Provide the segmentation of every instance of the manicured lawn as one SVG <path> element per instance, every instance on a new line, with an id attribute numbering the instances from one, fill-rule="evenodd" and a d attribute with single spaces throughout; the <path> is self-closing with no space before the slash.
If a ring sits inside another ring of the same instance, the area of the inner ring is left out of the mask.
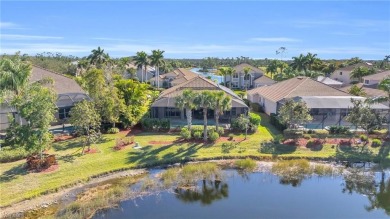
<path id="1" fill-rule="evenodd" d="M 243 142 L 244 134 L 234 135 L 238 143 L 227 152 L 223 150 L 222 144 L 229 141 L 207 144 L 192 142 L 179 142 L 179 134 L 155 133 L 140 133 L 135 136 L 135 141 L 140 143 L 143 149 L 134 149 L 130 146 L 118 151 L 113 150 L 116 138 L 126 136 L 124 132 L 113 135 L 104 135 L 104 140 L 95 146 L 101 152 L 80 156 L 80 139 L 76 139 L 55 143 L 48 153 L 56 154 L 60 168 L 52 172 L 42 173 L 28 173 L 24 168 L 25 160 L 0 164 L 0 205 L 4 206 L 48 192 L 83 181 L 87 181 L 90 177 L 109 172 L 129 168 L 133 168 L 156 165 L 162 163 L 178 162 L 184 160 L 199 160 L 217 158 L 245 157 L 249 156 L 261 158 L 289 157 L 318 158 L 330 158 L 334 157 L 368 159 L 376 158 L 380 148 L 371 148 L 367 153 L 346 148 L 338 149 L 329 145 L 325 145 L 321 148 L 315 150 L 304 147 L 297 147 L 285 145 L 261 144 L 273 139 L 281 133 L 268 124 L 268 117 L 262 115 L 262 124 L 259 128 L 257 133 L 248 135 L 248 139 Z M 390 158 L 387 151 L 380 150 L 385 157 Z"/>

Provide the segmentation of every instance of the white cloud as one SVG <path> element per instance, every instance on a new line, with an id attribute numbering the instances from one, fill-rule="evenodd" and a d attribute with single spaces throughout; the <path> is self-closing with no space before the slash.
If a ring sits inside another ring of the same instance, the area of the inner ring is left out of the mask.
<path id="1" fill-rule="evenodd" d="M 388 49 L 384 48 L 364 47 L 331 47 L 327 48 L 316 48 L 308 49 L 305 51 L 320 54 L 342 55 L 343 54 L 349 55 L 358 56 L 362 54 L 369 55 L 373 55 L 388 54 Z"/>
<path id="2" fill-rule="evenodd" d="M 51 36 L 46 36 L 32 35 L 28 35 L 10 34 L 0 34 L 0 38 L 4 40 L 48 40 L 53 39 L 57 40 L 59 39 L 63 39 L 63 37 Z"/>
<path id="3" fill-rule="evenodd" d="M 301 40 L 293 38 L 283 37 L 268 37 L 270 38 L 263 37 L 259 37 L 257 38 L 251 38 L 250 41 L 265 42 L 301 42 Z"/>
<path id="4" fill-rule="evenodd" d="M 0 20 L 0 29 L 11 28 L 17 27 L 17 25 L 13 23 L 9 22 L 1 22 Z"/>
<path id="5" fill-rule="evenodd" d="M 79 45 L 70 45 L 60 44 L 40 43 L 28 44 L 22 43 L 24 44 L 7 44 L 5 47 L 3 43 L 1 50 L 3 52 L 1 53 L 12 54 L 19 51 L 22 53 L 26 53 L 31 55 L 33 54 L 45 52 L 58 52 L 66 54 L 76 54 L 74 53 L 80 54 L 85 53 L 83 54 L 88 54 L 93 48 L 89 46 Z"/>

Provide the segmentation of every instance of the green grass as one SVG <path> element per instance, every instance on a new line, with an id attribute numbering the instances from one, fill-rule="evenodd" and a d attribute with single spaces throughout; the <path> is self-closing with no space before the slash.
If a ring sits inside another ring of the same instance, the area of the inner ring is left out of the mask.
<path id="1" fill-rule="evenodd" d="M 266 159 L 279 158 L 284 159 L 299 158 L 322 159 L 341 159 L 358 158 L 362 160 L 374 160 L 379 152 L 385 161 L 389 161 L 389 152 L 388 147 L 369 148 L 369 152 L 345 148 L 338 149 L 328 144 L 317 150 L 301 147 L 265 144 L 260 147 L 260 143 L 271 140 L 275 137 L 280 136 L 280 132 L 269 125 L 269 118 L 263 114 L 261 125 L 255 134 L 249 134 L 247 140 L 243 141 L 245 134 L 235 134 L 236 146 L 227 152 L 223 152 L 222 147 L 223 142 L 212 144 L 177 142 L 180 134 L 154 133 L 140 133 L 135 136 L 135 141 L 140 143 L 143 148 L 137 150 L 130 147 L 117 151 L 113 150 L 115 139 L 124 135 L 123 133 L 104 135 L 104 141 L 95 146 L 101 153 L 80 155 L 80 143 L 78 139 L 55 143 L 49 153 L 56 154 L 60 168 L 56 171 L 45 173 L 28 173 L 24 168 L 25 160 L 0 164 L 0 206 L 4 206 L 47 193 L 56 191 L 62 188 L 86 181 L 93 177 L 110 172 L 133 168 L 154 166 L 154 165 L 192 160 L 204 160 L 224 158 L 239 158 Z M 151 144 L 150 141 L 163 141 L 163 144 Z"/>

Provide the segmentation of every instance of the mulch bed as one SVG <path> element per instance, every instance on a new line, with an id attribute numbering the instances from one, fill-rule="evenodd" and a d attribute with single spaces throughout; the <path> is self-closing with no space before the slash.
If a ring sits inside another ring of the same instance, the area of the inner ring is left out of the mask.
<path id="1" fill-rule="evenodd" d="M 138 134 L 143 132 L 142 129 L 132 128 L 134 129 L 126 130 L 127 134 L 127 136 L 134 135 Z"/>
<path id="2" fill-rule="evenodd" d="M 121 145 L 114 146 L 113 149 L 118 151 L 119 150 L 125 149 L 127 147 L 133 144 L 132 142 L 131 144 Z"/>
<path id="3" fill-rule="evenodd" d="M 172 141 L 149 141 L 148 143 L 153 145 L 162 144 L 171 144 L 175 142 Z"/>
<path id="4" fill-rule="evenodd" d="M 48 173 L 56 171 L 59 167 L 59 166 L 60 165 L 57 164 L 53 165 L 47 168 L 40 171 L 40 173 Z"/>
<path id="5" fill-rule="evenodd" d="M 89 149 L 90 150 L 86 149 L 84 150 L 84 154 L 92 154 L 100 152 L 95 148 L 93 148 Z"/>
<path id="6" fill-rule="evenodd" d="M 73 137 L 75 136 L 67 135 L 62 135 L 58 136 L 55 136 L 54 138 L 54 142 L 64 141 L 67 140 L 75 138 Z"/>
<path id="7" fill-rule="evenodd" d="M 236 138 L 236 137 L 232 139 L 231 141 L 229 137 L 220 137 L 217 141 L 217 143 L 224 142 L 241 142 L 245 140 L 244 138 Z"/>

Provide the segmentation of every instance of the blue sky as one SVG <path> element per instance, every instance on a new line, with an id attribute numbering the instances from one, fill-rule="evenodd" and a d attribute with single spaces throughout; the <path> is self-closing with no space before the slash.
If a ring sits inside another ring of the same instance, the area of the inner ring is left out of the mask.
<path id="1" fill-rule="evenodd" d="M 68 2 L 54 1 L 1 1 L 0 32 L 1 52 L 10 54 L 19 51 L 32 55 L 43 52 L 60 52 L 67 55 L 84 56 L 89 54 L 91 50 L 100 46 L 113 57 L 131 56 L 142 50 L 149 52 L 153 49 L 163 49 L 167 58 L 188 58 L 248 56 L 254 58 L 280 58 L 274 53 L 281 45 L 287 48 L 285 59 L 307 52 L 317 53 L 319 58 L 330 59 L 352 58 L 356 56 L 366 59 L 382 59 L 390 53 L 390 1 L 318 1 L 314 2 L 306 1 L 216 1 L 212 2 L 206 1 L 197 2 L 183 1 L 149 1 L 145 2 L 123 1 L 110 2 L 106 1 L 72 1 Z"/>

